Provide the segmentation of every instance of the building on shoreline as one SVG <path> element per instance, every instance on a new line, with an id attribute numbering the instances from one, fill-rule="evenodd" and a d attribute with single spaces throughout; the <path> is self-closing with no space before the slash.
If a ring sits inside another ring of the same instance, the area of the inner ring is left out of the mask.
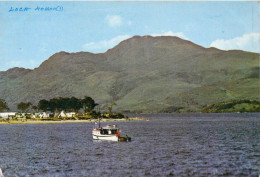
<path id="1" fill-rule="evenodd" d="M 64 118 L 67 117 L 75 117 L 76 113 L 74 112 L 70 112 L 66 113 L 65 111 L 61 111 L 61 113 L 57 116 L 60 117 Z"/>
<path id="2" fill-rule="evenodd" d="M 15 117 L 17 112 L 4 112 L 0 113 L 0 118 L 4 119 L 8 119 L 10 117 Z"/>

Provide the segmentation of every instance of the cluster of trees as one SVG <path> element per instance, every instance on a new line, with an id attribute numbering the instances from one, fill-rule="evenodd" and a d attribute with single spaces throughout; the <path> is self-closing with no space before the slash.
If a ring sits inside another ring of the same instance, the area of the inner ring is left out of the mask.
<path id="1" fill-rule="evenodd" d="M 38 105 L 37 106 L 38 110 L 55 112 L 56 111 L 63 111 L 61 110 L 68 111 L 73 111 L 77 112 L 81 109 L 83 109 L 85 113 L 86 112 L 92 111 L 98 104 L 96 103 L 95 102 L 91 97 L 86 96 L 82 99 L 76 98 L 77 97 L 65 98 L 61 97 L 57 98 L 53 98 L 49 100 L 45 100 L 45 99 L 39 101 Z"/>
<path id="2" fill-rule="evenodd" d="M 27 112 L 31 109 L 35 110 L 36 111 L 42 110 L 43 111 L 52 111 L 50 112 L 59 111 L 63 111 L 61 110 L 68 111 L 73 111 L 77 112 L 81 109 L 82 109 L 86 112 L 92 111 L 98 104 L 90 97 L 86 96 L 82 99 L 76 98 L 77 97 L 65 98 L 61 97 L 57 98 L 53 98 L 49 100 L 45 100 L 45 99 L 39 101 L 37 105 L 32 105 L 32 103 L 30 102 L 22 102 L 17 105 L 17 109 L 21 111 L 22 112 Z M 0 112 L 7 110 L 9 110 L 9 107 L 5 101 L 6 100 L 0 99 Z"/>

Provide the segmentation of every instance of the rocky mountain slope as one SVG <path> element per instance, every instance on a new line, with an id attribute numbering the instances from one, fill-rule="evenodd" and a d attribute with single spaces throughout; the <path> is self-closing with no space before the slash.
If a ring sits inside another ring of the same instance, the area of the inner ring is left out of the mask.
<path id="1" fill-rule="evenodd" d="M 40 99 L 48 99 L 61 96 L 66 97 L 74 96 L 80 98 L 86 96 L 90 96 L 98 103 L 103 104 L 112 101 L 117 102 L 116 111 L 145 112 L 174 112 L 179 111 L 184 112 L 195 111 L 199 111 L 203 106 L 217 102 L 238 99 L 246 99 L 259 100 L 260 96 L 259 91 L 260 87 L 259 82 L 259 54 L 242 51 L 224 51 L 213 48 L 204 48 L 189 41 L 184 40 L 177 37 L 165 37 L 135 36 L 122 42 L 118 45 L 104 53 L 96 54 L 85 52 L 72 53 L 60 52 L 55 54 L 45 61 L 37 68 L 31 70 L 20 68 L 13 68 L 0 73 L 0 98 L 5 99 L 11 109 L 15 110 L 17 104 L 22 101 L 30 101 L 36 105 Z"/>

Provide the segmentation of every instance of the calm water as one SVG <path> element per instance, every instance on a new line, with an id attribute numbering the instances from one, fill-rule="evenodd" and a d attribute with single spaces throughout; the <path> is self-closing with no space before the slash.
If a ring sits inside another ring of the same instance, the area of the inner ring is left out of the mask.
<path id="1" fill-rule="evenodd" d="M 116 122 L 122 130 L 122 132 L 133 138 L 131 142 L 107 142 L 93 141 L 91 135 L 93 123 L 66 124 L 11 125 L 0 125 L 0 166 L 5 176 L 122 176 L 237 176 L 258 176 L 260 173 L 260 114 L 165 114 L 155 115 L 143 115 L 151 118 L 150 121 L 142 121 Z"/>

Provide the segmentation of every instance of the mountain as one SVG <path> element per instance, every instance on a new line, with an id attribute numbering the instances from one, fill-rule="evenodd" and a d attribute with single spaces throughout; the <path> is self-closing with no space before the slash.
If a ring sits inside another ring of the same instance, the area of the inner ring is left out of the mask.
<path id="1" fill-rule="evenodd" d="M 31 70 L 20 68 L 13 68 L 6 71 L 0 72 L 0 98 L 4 99 L 12 110 L 15 110 L 16 106 L 19 102 L 25 102 L 29 101 L 36 105 L 40 99 L 49 99 L 55 97 L 69 97 L 74 96 L 80 98 L 87 96 L 91 96 L 98 104 L 103 104 L 114 100 L 118 105 L 114 108 L 118 111 L 143 112 L 192 112 L 201 110 L 204 106 L 219 102 L 240 99 L 259 100 L 259 54 L 236 50 L 228 51 L 224 51 L 213 48 L 205 48 L 186 40 L 181 39 L 177 37 L 164 36 L 160 37 L 142 36 L 135 36 L 122 42 L 115 47 L 104 53 L 96 54 L 85 52 L 72 53 L 60 52 L 55 54 L 45 61 L 37 68 Z"/>

